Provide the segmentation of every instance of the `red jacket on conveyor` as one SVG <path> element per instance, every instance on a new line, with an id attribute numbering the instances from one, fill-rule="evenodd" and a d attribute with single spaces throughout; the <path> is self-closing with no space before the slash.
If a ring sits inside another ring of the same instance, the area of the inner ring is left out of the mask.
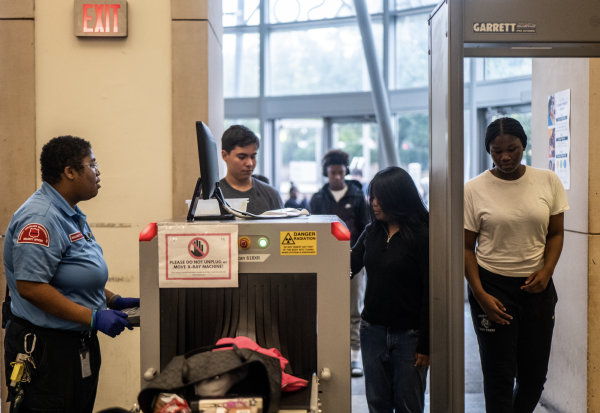
<path id="1" fill-rule="evenodd" d="M 240 336 L 234 338 L 225 338 L 221 339 L 216 343 L 217 345 L 228 344 L 234 344 L 239 348 L 246 348 L 266 355 L 271 357 L 278 358 L 280 362 L 282 373 L 282 391 L 291 392 L 307 386 L 307 381 L 299 378 L 297 378 L 284 372 L 285 367 L 288 362 L 276 348 L 264 349 L 248 337 Z M 218 351 L 223 349 L 217 349 L 213 351 Z"/>

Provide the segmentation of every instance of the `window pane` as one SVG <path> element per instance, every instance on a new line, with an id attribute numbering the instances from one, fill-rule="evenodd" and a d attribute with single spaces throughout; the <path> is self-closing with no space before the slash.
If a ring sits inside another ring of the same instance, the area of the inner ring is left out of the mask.
<path id="1" fill-rule="evenodd" d="M 378 156 L 378 129 L 376 124 L 372 123 L 344 123 L 340 124 L 334 123 L 332 127 L 333 142 L 334 148 L 343 150 L 350 155 L 350 163 L 349 174 L 355 179 L 362 183 L 365 190 L 372 177 L 379 171 Z"/>
<path id="2" fill-rule="evenodd" d="M 428 14 L 419 14 L 410 16 L 398 17 L 396 24 L 396 89 L 420 87 L 428 86 Z"/>
<path id="3" fill-rule="evenodd" d="M 356 15 L 353 1 L 343 0 L 274 0 L 270 2 L 270 16 L 272 24 L 312 20 L 329 19 L 333 18 L 353 16 Z M 383 9 L 382 0 L 367 0 L 367 6 L 370 13 L 382 13 Z"/>
<path id="4" fill-rule="evenodd" d="M 423 198 L 426 205 L 428 205 L 429 153 L 429 123 L 428 114 L 421 113 L 415 114 L 406 114 L 398 116 L 398 129 L 399 155 L 402 166 L 407 168 L 407 170 L 415 182 Z"/>
<path id="5" fill-rule="evenodd" d="M 488 80 L 501 79 L 513 77 L 531 75 L 532 73 L 532 58 L 485 58 L 485 79 Z"/>
<path id="6" fill-rule="evenodd" d="M 235 125 L 242 125 L 248 128 L 253 132 L 260 138 L 260 120 L 255 118 L 248 118 L 244 119 L 225 119 L 225 130 L 229 128 L 230 126 Z M 215 139 L 219 139 L 216 136 Z"/>
<path id="7" fill-rule="evenodd" d="M 259 57 L 260 41 L 258 33 L 233 33 L 223 35 L 223 55 L 224 77 L 224 97 L 228 98 L 233 97 L 255 97 L 259 95 L 259 78 L 260 74 Z"/>
<path id="8" fill-rule="evenodd" d="M 223 0 L 223 26 L 226 27 L 233 26 L 256 25 L 260 24 L 260 9 L 259 11 L 260 0 Z"/>
<path id="9" fill-rule="evenodd" d="M 343 92 L 370 91 L 370 83 L 362 46 L 360 31 L 357 26 L 342 26 L 304 30 L 282 31 L 275 31 L 271 33 L 270 44 L 270 75 L 269 94 L 274 96 L 316 94 Z M 373 24 L 373 28 L 379 60 L 379 67 L 382 68 L 382 45 L 383 29 L 381 24 Z"/>
<path id="10" fill-rule="evenodd" d="M 402 10 L 414 8 L 429 5 L 435 6 L 439 1 L 437 0 L 396 0 L 396 10 Z"/>
<path id="11" fill-rule="evenodd" d="M 318 189 L 318 173 L 320 169 L 320 164 L 316 157 L 316 147 L 320 144 L 323 127 L 323 121 L 319 119 L 283 119 L 275 122 L 275 137 L 278 142 L 277 169 L 278 188 L 285 203 L 289 196 L 289 191 L 292 183 L 298 188 L 301 193 L 298 198 L 299 203 L 304 199 L 309 199 Z"/>

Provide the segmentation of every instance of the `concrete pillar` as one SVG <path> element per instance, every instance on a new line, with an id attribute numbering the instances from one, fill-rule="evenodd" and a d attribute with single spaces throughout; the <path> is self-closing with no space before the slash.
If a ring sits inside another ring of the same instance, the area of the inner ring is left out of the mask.
<path id="1" fill-rule="evenodd" d="M 195 121 L 202 121 L 208 125 L 212 132 L 216 142 L 219 155 L 221 150 L 221 138 L 224 128 L 223 74 L 222 51 L 222 4 L 220 0 L 172 0 L 172 71 L 173 75 L 172 106 L 173 189 L 173 216 L 182 216 L 187 214 L 185 200 L 190 199 L 200 172 L 196 140 Z"/>
<path id="2" fill-rule="evenodd" d="M 190 196 L 199 173 L 194 124 L 198 119 L 207 122 L 219 143 L 223 128 L 221 0 L 129 0 L 129 37 L 122 39 L 79 39 L 73 35 L 73 1 L 37 2 L 34 13 L 33 0 L 0 0 L 0 235 L 4 235 L 11 216 L 41 183 L 39 175 L 39 156 L 42 146 L 53 137 L 66 134 L 78 135 L 91 142 L 101 168 L 103 186 L 98 197 L 80 205 L 103 249 L 109 268 L 108 289 L 126 296 L 139 296 L 138 233 L 150 222 L 185 213 L 184 200 Z M 100 333 L 103 361 L 95 410 L 115 406 L 130 408 L 136 400 L 139 389 L 139 332 L 126 332 L 114 340 Z M 0 268 L 0 289 L 4 295 L 5 278 L 3 264 Z M 2 382 L 2 401 L 6 400 L 5 388 Z M 0 236 L 0 258 L 4 240 Z"/>
<path id="3" fill-rule="evenodd" d="M 589 59 L 589 169 L 588 220 L 589 224 L 588 247 L 588 325 L 587 331 L 588 359 L 587 374 L 588 378 L 587 389 L 587 404 L 589 413 L 600 413 L 600 213 L 600 163 L 600 106 L 600 59 Z"/>
<path id="4" fill-rule="evenodd" d="M 73 32 L 73 1 L 36 2 L 35 11 L 33 0 L 0 0 L 0 236 L 4 235 L 12 214 L 41 184 L 38 161 L 42 146 L 53 137 L 66 134 L 77 135 L 91 142 L 101 170 L 102 188 L 97 198 L 80 204 L 104 252 L 109 268 L 108 289 L 125 296 L 139 296 L 138 233 L 150 222 L 186 213 L 184 200 L 190 197 L 199 172 L 195 135 L 195 121 L 202 120 L 208 124 L 219 144 L 223 129 L 221 0 L 128 0 L 129 28 L 127 38 L 76 38 Z M 95 410 L 116 406 L 130 408 L 135 401 L 140 388 L 139 369 L 139 330 L 112 339 L 100 333 L 103 359 Z M 5 287 L 4 267 L 0 264 L 0 289 L 3 296 Z M 5 388 L 2 382 L 2 401 L 6 399 Z M 0 237 L 0 259 L 4 239 Z"/>
<path id="5" fill-rule="evenodd" d="M 572 413 L 585 412 L 600 412 L 600 218 L 598 214 L 600 206 L 600 121 L 598 114 L 600 107 L 600 59 L 534 59 L 532 82 L 532 131 L 533 167 L 548 168 L 547 96 L 566 89 L 571 89 L 571 189 L 567 192 L 570 208 L 565 214 L 565 241 L 562 255 L 553 277 L 559 297 L 556 313 L 556 322 L 548 377 L 542 401 L 551 411 Z"/>
<path id="6" fill-rule="evenodd" d="M 33 0 L 18 1 L 0 0 L 0 290 L 3 301 L 6 287 L 6 281 L 2 259 L 6 229 L 12 215 L 36 188 L 35 104 L 34 47 L 34 21 Z M 4 330 L 0 330 L 0 411 L 8 413 L 7 393 L 4 364 Z"/>
<path id="7" fill-rule="evenodd" d="M 73 34 L 73 0 L 59 0 L 50 2 L 35 2 L 36 160 L 35 170 L 39 170 L 38 158 L 43 145 L 53 137 L 66 134 L 76 135 L 90 141 L 100 166 L 102 185 L 98 197 L 79 205 L 88 218 L 92 230 L 103 249 L 109 270 L 108 289 L 124 296 L 139 296 L 138 235 L 148 223 L 172 215 L 171 98 L 171 6 L 168 0 L 128 0 L 128 38 L 78 38 Z M 102 366 L 95 410 L 114 406 L 130 408 L 137 399 L 140 384 L 139 369 L 139 330 L 127 331 L 113 339 L 100 332 L 99 336 L 102 353 Z"/>

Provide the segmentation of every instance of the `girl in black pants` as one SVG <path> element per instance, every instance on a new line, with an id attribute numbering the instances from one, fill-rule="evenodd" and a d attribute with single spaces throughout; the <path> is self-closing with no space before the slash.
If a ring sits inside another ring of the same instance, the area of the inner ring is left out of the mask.
<path id="1" fill-rule="evenodd" d="M 520 163 L 528 140 L 521 124 L 513 118 L 500 118 L 487 127 L 485 145 L 494 162 L 494 166 L 466 184 L 464 196 L 465 258 L 465 273 L 469 286 L 469 299 L 474 328 L 478 339 L 484 380 L 486 413 L 532 413 L 540 399 L 546 379 L 554 322 L 554 311 L 557 299 L 552 276 L 561 253 L 564 235 L 564 213 L 568 208 L 567 198 L 561 182 L 554 172 L 525 166 Z"/>
<path id="2" fill-rule="evenodd" d="M 368 273 L 364 307 L 359 328 L 364 370 L 366 395 L 370 413 L 420 413 L 424 412 L 426 381 L 429 363 L 429 215 L 409 174 L 401 168 L 389 167 L 379 172 L 373 179 L 369 187 L 369 200 L 371 221 L 353 247 L 351 255 L 351 274 L 358 274 L 364 267 Z"/>

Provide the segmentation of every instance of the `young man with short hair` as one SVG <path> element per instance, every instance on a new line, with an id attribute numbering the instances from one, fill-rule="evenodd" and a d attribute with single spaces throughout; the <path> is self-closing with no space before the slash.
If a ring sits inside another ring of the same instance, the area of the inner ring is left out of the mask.
<path id="1" fill-rule="evenodd" d="M 368 222 L 366 202 L 361 183 L 355 180 L 345 180 L 350 162 L 349 154 L 340 150 L 329 150 L 322 160 L 323 176 L 327 177 L 329 182 L 311 198 L 310 206 L 312 214 L 336 215 L 346 224 L 351 234 L 351 247 L 354 246 Z M 358 360 L 360 349 L 359 326 L 364 297 L 364 270 L 363 270 L 355 275 L 351 282 L 351 345 L 352 355 L 351 362 L 352 376 L 359 377 L 364 374 Z"/>
<path id="2" fill-rule="evenodd" d="M 233 125 L 225 131 L 222 137 L 222 157 L 227 166 L 227 174 L 220 182 L 220 187 L 226 199 L 239 198 L 249 198 L 247 212 L 254 214 L 261 214 L 266 211 L 283 208 L 283 203 L 278 191 L 274 188 L 252 177 L 253 172 L 256 166 L 256 157 L 260 142 L 258 137 L 249 129 L 241 125 Z"/>

